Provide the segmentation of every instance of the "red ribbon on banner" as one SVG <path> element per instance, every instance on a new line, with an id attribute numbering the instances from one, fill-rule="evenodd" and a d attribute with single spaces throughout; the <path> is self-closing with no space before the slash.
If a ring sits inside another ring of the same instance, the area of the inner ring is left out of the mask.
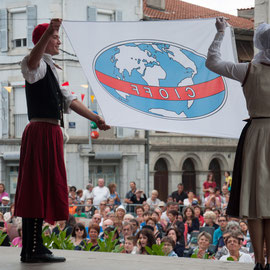
<path id="1" fill-rule="evenodd" d="M 178 87 L 163 87 L 143 85 L 124 81 L 119 79 L 114 78 L 107 75 L 96 70 L 96 74 L 98 79 L 101 83 L 106 85 L 116 90 L 132 95 L 145 98 L 163 100 L 173 101 L 190 100 L 194 100 L 204 98 L 215 95 L 225 90 L 225 86 L 222 77 L 220 76 L 212 80 L 198 84 L 188 86 Z"/>
<path id="2" fill-rule="evenodd" d="M 85 95 L 85 94 L 81 94 L 81 98 L 83 102 Z"/>
<path id="3" fill-rule="evenodd" d="M 63 83 L 62 86 L 69 86 L 69 82 L 67 81 Z"/>

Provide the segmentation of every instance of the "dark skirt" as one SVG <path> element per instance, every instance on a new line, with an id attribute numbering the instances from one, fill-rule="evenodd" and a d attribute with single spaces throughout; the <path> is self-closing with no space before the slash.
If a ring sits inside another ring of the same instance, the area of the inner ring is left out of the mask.
<path id="1" fill-rule="evenodd" d="M 63 136 L 60 126 L 44 122 L 32 122 L 27 125 L 22 136 L 19 171 L 17 187 L 15 198 L 15 216 L 27 218 L 42 218 L 46 221 L 52 224 L 56 221 L 61 220 L 68 220 L 69 215 L 68 206 L 68 192 L 66 174 L 63 152 Z"/>

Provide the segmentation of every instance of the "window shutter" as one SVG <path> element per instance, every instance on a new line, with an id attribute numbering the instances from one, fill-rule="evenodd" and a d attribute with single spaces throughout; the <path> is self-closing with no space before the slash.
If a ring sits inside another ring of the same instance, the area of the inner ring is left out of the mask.
<path id="1" fill-rule="evenodd" d="M 8 132 L 9 114 L 9 94 L 7 90 L 3 88 L 6 86 L 8 86 L 8 82 L 6 81 L 5 81 L 1 83 L 1 100 L 2 112 L 1 110 L 2 118 L 2 138 L 8 138 Z"/>
<path id="2" fill-rule="evenodd" d="M 8 50 L 8 27 L 7 23 L 8 17 L 7 9 L 0 9 L 0 42 L 1 52 L 7 52 Z"/>
<path id="3" fill-rule="evenodd" d="M 87 9 L 87 21 L 96 21 L 97 19 L 97 11 L 96 7 L 92 7 L 88 6 Z"/>
<path id="4" fill-rule="evenodd" d="M 34 4 L 33 6 L 27 6 L 27 47 L 28 49 L 32 49 L 34 46 L 33 42 L 32 41 L 32 33 L 34 29 L 37 24 L 37 8 Z"/>
<path id="5" fill-rule="evenodd" d="M 115 15 L 115 21 L 122 21 L 122 11 L 116 10 Z"/>

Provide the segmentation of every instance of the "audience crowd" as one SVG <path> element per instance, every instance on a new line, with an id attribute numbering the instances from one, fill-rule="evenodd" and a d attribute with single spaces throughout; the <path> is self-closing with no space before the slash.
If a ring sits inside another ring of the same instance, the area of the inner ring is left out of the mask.
<path id="1" fill-rule="evenodd" d="M 49 226 L 45 232 L 48 236 L 53 233 L 58 234 L 62 231 L 66 230 L 66 237 L 70 236 L 75 250 L 83 250 L 87 244 L 92 243 L 90 250 L 99 250 L 99 240 L 103 241 L 108 236 L 108 232 L 115 231 L 114 239 L 123 247 L 123 253 L 148 255 L 147 247 L 151 248 L 153 244 L 162 245 L 162 251 L 166 256 L 177 257 L 188 257 L 204 259 L 226 260 L 242 262 L 254 262 L 253 251 L 246 221 L 230 217 L 225 214 L 230 194 L 231 179 L 228 172 L 225 173 L 226 180 L 220 191 L 216 185 L 214 175 L 211 171 L 203 185 L 203 198 L 197 197 L 194 190 L 185 192 L 183 184 L 178 184 L 177 189 L 168 197 L 166 202 L 159 200 L 157 190 L 153 190 L 148 199 L 143 190 L 137 189 L 135 181 L 130 183 L 130 188 L 123 201 L 118 194 L 116 184 L 110 183 L 106 188 L 104 179 L 99 179 L 96 188 L 91 184 L 87 185 L 85 190 L 79 190 L 74 186 L 69 186 L 69 210 L 70 216 L 69 220 L 59 221 L 53 226 L 44 222 L 44 226 Z M 21 218 L 14 216 L 14 204 L 10 204 L 9 194 L 5 192 L 5 185 L 0 182 L 0 236 L 6 235 L 5 240 L 0 245 L 5 246 L 22 247 L 22 241 Z"/>

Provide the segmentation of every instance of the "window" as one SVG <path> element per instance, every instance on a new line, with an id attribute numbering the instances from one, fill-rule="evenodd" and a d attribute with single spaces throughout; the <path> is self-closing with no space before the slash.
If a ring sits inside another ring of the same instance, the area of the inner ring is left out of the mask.
<path id="1" fill-rule="evenodd" d="M 15 137 L 17 138 L 21 138 L 22 136 L 23 131 L 28 122 L 27 114 L 27 110 L 25 93 L 25 89 L 22 87 L 18 87 L 14 88 L 14 94 L 15 98 L 14 103 L 14 110 L 15 130 Z"/>
<path id="2" fill-rule="evenodd" d="M 15 13 L 11 13 L 12 23 L 12 40 L 13 48 L 22 47 L 26 47 L 27 45 L 27 17 L 26 12 L 13 12 Z"/>

